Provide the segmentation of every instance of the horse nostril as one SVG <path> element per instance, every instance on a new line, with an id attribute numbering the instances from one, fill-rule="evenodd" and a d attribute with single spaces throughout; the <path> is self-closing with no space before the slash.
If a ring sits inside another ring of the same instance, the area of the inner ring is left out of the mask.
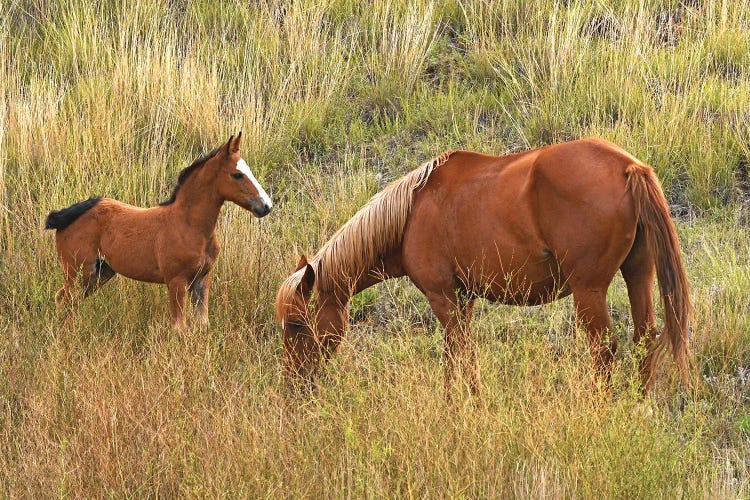
<path id="1" fill-rule="evenodd" d="M 272 207 L 265 203 L 258 207 L 253 209 L 254 212 L 257 217 L 261 217 L 265 216 L 269 213 L 270 213 Z"/>
<path id="2" fill-rule="evenodd" d="M 251 210 L 254 216 L 260 218 L 266 216 L 271 210 L 273 205 L 271 201 L 259 196 L 253 198 L 248 202 L 249 206 L 248 208 Z"/>

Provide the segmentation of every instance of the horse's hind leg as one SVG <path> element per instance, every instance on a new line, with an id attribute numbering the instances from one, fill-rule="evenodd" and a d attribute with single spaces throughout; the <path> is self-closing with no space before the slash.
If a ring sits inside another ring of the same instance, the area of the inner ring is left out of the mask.
<path id="1" fill-rule="evenodd" d="M 617 340 L 612 329 L 612 324 L 607 302 L 607 291 L 615 275 L 632 247 L 631 226 L 625 222 L 607 216 L 605 209 L 602 214 L 592 213 L 587 221 L 587 230 L 583 232 L 576 224 L 561 224 L 553 229 L 560 231 L 554 236 L 558 242 L 553 246 L 555 254 L 563 256 L 559 261 L 567 285 L 573 295 L 578 323 L 586 332 L 594 367 L 605 380 L 610 381 L 611 367 L 617 348 Z M 567 213 L 571 221 L 579 220 L 580 213 Z"/>
<path id="2" fill-rule="evenodd" d="M 62 288 L 58 290 L 55 296 L 55 302 L 58 309 L 72 305 L 75 299 L 76 279 L 80 272 L 81 279 L 80 283 L 81 287 L 82 298 L 86 298 L 93 293 L 106 282 L 117 274 L 102 258 L 98 257 L 94 260 L 84 261 L 81 265 L 73 261 L 66 261 L 62 262 L 62 266 L 64 278 L 64 283 Z"/>
<path id="3" fill-rule="evenodd" d="M 62 256 L 60 260 L 64 278 L 64 282 L 62 288 L 58 290 L 55 296 L 55 302 L 57 310 L 62 313 L 60 328 L 65 328 L 75 316 L 75 310 L 81 299 L 76 284 L 79 275 L 79 271 L 87 266 L 81 266 L 73 259 L 67 259 Z"/>
<path id="4" fill-rule="evenodd" d="M 73 300 L 73 290 L 77 273 L 77 270 L 74 264 L 66 262 L 61 260 L 61 264 L 64 280 L 63 286 L 55 293 L 55 300 L 56 308 L 59 310 L 64 308 L 71 304 Z"/>
<path id="5" fill-rule="evenodd" d="M 93 264 L 94 265 L 84 266 L 84 272 L 88 268 L 89 272 L 83 276 L 82 285 L 83 294 L 84 298 L 92 294 L 109 280 L 116 276 L 116 272 L 112 269 L 102 257 L 97 257 Z"/>
<path id="6" fill-rule="evenodd" d="M 642 233 L 638 231 L 632 248 L 621 268 L 622 275 L 626 283 L 630 302 L 632 319 L 634 326 L 633 343 L 638 344 L 645 338 L 646 355 L 641 362 L 640 372 L 642 380 L 644 393 L 649 390 L 653 381 L 653 370 L 658 357 L 655 351 L 655 342 L 658 331 L 655 320 L 653 297 L 653 288 L 655 272 L 655 261 L 648 249 Z"/>
<path id="7" fill-rule="evenodd" d="M 576 287 L 571 286 L 573 293 L 578 322 L 586 331 L 595 368 L 601 374 L 608 379 L 610 375 L 611 366 L 617 347 L 617 341 L 613 334 L 611 327 L 611 320 L 606 299 L 607 286 L 597 288 L 580 286 Z"/>

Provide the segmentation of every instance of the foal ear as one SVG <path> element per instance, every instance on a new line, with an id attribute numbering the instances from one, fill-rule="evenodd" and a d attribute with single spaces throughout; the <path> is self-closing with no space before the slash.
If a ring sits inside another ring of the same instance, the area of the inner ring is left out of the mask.
<path id="1" fill-rule="evenodd" d="M 240 131 L 232 144 L 231 139 L 230 142 L 231 146 L 230 149 L 232 153 L 235 153 L 240 151 L 240 147 L 242 134 L 242 131 Z"/>
<path id="2" fill-rule="evenodd" d="M 226 144 L 226 153 L 228 156 L 231 152 L 231 148 L 232 142 L 234 138 L 234 135 L 231 135 Z"/>
<path id="3" fill-rule="evenodd" d="M 299 285 L 297 289 L 305 295 L 309 294 L 312 290 L 315 280 L 315 273 L 312 265 L 306 264 L 304 273 Z"/>
<path id="4" fill-rule="evenodd" d="M 302 254 L 300 259 L 294 272 L 298 271 L 304 267 L 308 265 L 308 261 L 305 255 L 303 254 Z"/>

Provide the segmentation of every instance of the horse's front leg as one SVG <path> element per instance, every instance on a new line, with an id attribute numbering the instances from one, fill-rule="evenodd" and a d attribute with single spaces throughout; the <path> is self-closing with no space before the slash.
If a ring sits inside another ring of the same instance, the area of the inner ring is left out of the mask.
<path id="1" fill-rule="evenodd" d="M 198 321 L 200 325 L 208 325 L 209 320 L 208 311 L 208 304 L 209 290 L 211 282 L 211 275 L 209 273 L 194 282 L 190 287 L 191 301 L 193 308 L 193 312 L 194 316 Z"/>
<path id="2" fill-rule="evenodd" d="M 180 331 L 184 330 L 186 326 L 185 316 L 184 312 L 185 308 L 185 301 L 188 288 L 188 283 L 185 278 L 180 277 L 169 280 L 167 283 L 169 299 L 169 307 L 173 329 Z"/>
<path id="3" fill-rule="evenodd" d="M 464 376 L 468 378 L 469 387 L 473 396 L 479 397 L 481 391 L 480 374 L 476 350 L 469 328 L 474 304 L 474 297 L 469 298 L 454 292 L 448 295 L 440 293 L 427 293 L 430 306 L 445 330 L 444 373 L 444 386 L 446 399 L 450 400 L 456 363 L 460 365 Z"/>

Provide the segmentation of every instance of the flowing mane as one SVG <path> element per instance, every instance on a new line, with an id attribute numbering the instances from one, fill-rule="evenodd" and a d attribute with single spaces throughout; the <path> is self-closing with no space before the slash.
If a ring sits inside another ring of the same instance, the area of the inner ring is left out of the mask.
<path id="1" fill-rule="evenodd" d="M 177 194 L 180 188 L 185 182 L 190 175 L 212 158 L 218 153 L 221 148 L 220 146 L 206 155 L 197 159 L 191 164 L 179 173 L 177 182 L 169 199 L 158 204 L 161 206 L 171 205 L 176 199 Z"/>
<path id="2" fill-rule="evenodd" d="M 381 191 L 373 196 L 352 218 L 336 231 L 311 260 L 311 264 L 315 266 L 317 286 L 325 290 L 331 290 L 338 286 L 346 285 L 346 281 L 355 278 L 372 267 L 392 249 L 401 243 L 406 222 L 412 207 L 413 193 L 424 185 L 434 170 L 446 162 L 455 151 L 447 151 L 428 161 L 397 180 L 389 184 Z M 277 304 L 287 302 L 296 289 L 302 274 L 298 271 L 286 279 L 279 290 Z"/>

